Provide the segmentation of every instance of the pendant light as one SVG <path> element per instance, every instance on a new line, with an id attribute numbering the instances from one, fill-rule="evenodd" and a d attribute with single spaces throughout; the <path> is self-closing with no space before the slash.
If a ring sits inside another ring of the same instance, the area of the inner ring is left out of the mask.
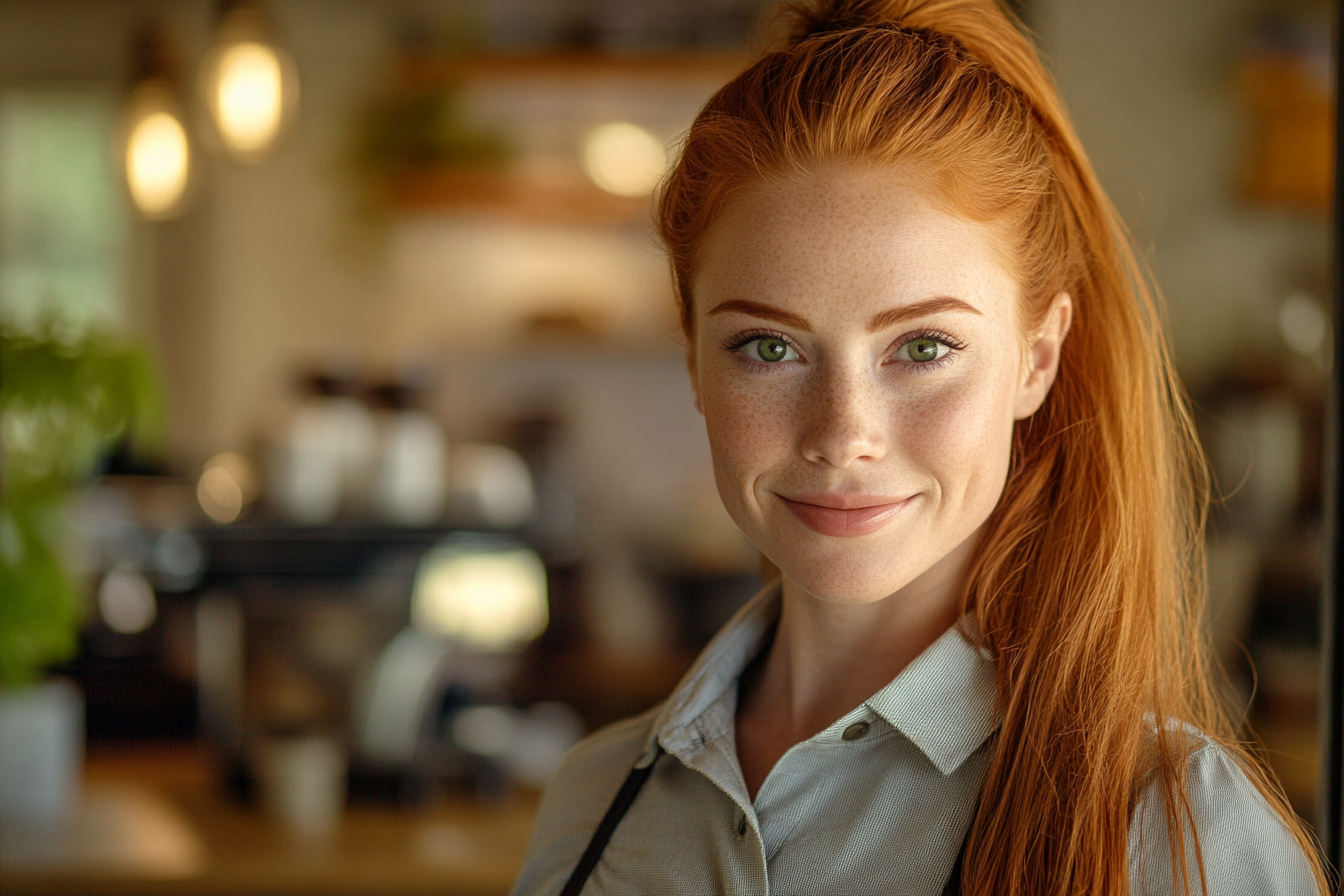
<path id="1" fill-rule="evenodd" d="M 256 0 L 225 0 L 220 5 L 220 16 L 212 44 L 202 64 L 200 85 L 205 106 L 222 150 L 233 160 L 248 164 L 258 162 L 271 149 L 295 113 L 298 100 L 298 81 L 292 61 L 274 40 L 271 22 Z"/>
<path id="2" fill-rule="evenodd" d="M 193 174 L 194 162 L 181 105 L 177 96 L 172 55 L 165 35 L 155 27 L 141 34 L 135 45 L 132 87 L 123 110 L 120 132 L 124 171 L 131 200 L 142 216 L 152 221 L 168 220 L 179 216 L 186 204 Z"/>

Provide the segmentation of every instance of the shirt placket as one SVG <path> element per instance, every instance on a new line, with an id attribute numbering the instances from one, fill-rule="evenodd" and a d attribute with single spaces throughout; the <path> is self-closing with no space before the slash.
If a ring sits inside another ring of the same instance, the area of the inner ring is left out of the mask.
<path id="1" fill-rule="evenodd" d="M 729 698 L 719 700 L 702 714 L 689 728 L 666 735 L 663 739 L 665 749 L 687 767 L 708 779 L 726 799 L 725 814 L 713 836 L 724 836 L 734 847 L 728 852 L 739 857 L 739 863 L 734 870 L 735 891 L 747 894 L 769 894 L 768 864 L 755 810 L 748 796 L 736 756 L 732 725 L 736 702 Z"/>
<path id="2" fill-rule="evenodd" d="M 771 771 L 757 795 L 756 807 L 767 864 L 784 848 L 800 826 L 817 811 L 825 789 L 819 784 L 834 774 L 851 775 L 856 774 L 861 743 L 869 738 L 880 721 L 866 706 L 861 706 L 817 735 L 789 749 Z"/>

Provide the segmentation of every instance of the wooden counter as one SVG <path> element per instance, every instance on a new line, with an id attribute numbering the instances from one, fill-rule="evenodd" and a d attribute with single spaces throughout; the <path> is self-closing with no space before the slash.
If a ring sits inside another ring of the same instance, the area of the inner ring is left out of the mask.
<path id="1" fill-rule="evenodd" d="M 7 830 L 0 837 L 0 891 L 7 896 L 30 894 L 242 894 L 334 896 L 420 894 L 506 894 L 520 866 L 535 815 L 536 795 L 520 795 L 494 807 L 463 801 L 421 810 L 358 807 L 348 811 L 334 836 L 320 844 L 301 842 L 259 810 L 230 802 L 218 792 L 205 754 L 180 748 L 140 748 L 90 757 L 81 808 L 63 829 L 43 835 Z"/>

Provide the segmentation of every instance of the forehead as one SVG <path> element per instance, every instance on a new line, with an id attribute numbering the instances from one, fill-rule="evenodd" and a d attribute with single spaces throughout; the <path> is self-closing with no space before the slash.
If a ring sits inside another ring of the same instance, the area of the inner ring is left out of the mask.
<path id="1" fill-rule="evenodd" d="M 712 303 L 738 297 L 777 304 L 806 302 L 815 313 L 867 315 L 877 304 L 890 306 L 950 295 L 970 302 L 988 316 L 1012 318 L 1018 288 L 1006 265 L 1005 242 L 991 225 L 973 221 L 946 210 L 928 187 L 912 176 L 850 168 L 824 170 L 798 182 L 761 184 L 734 200 L 704 239 L 693 284 L 697 316 L 703 316 Z"/>

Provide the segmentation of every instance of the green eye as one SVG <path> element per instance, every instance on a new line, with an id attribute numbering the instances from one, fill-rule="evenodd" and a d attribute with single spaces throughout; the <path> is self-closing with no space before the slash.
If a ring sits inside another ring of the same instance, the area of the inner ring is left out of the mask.
<path id="1" fill-rule="evenodd" d="M 903 347 L 908 358 L 913 361 L 922 363 L 935 360 L 939 357 L 942 346 L 937 340 L 927 337 L 917 337 L 909 342 Z"/>
<path id="2" fill-rule="evenodd" d="M 785 359 L 789 352 L 789 345 L 784 341 L 776 337 L 764 337 L 755 341 L 755 353 L 761 361 L 770 362 L 776 362 Z"/>

